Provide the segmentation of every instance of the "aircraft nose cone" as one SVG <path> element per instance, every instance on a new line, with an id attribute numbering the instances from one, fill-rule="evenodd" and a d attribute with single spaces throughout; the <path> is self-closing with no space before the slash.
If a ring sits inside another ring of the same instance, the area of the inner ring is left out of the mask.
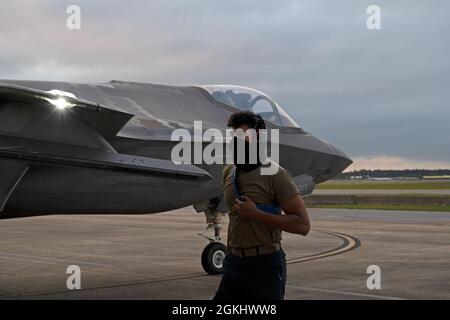
<path id="1" fill-rule="evenodd" d="M 330 170 L 333 175 L 336 175 L 342 172 L 349 166 L 353 163 L 353 162 L 349 156 L 342 151 L 336 147 L 332 145 L 330 145 L 334 151 L 334 155 L 332 159 L 331 166 Z"/>
<path id="2" fill-rule="evenodd" d="M 315 184 L 326 181 L 334 177 L 345 170 L 349 165 L 353 163 L 349 156 L 342 151 L 331 144 L 327 144 L 328 146 L 328 151 L 329 157 L 327 161 L 326 169 L 318 171 L 316 174 L 313 174 Z"/>

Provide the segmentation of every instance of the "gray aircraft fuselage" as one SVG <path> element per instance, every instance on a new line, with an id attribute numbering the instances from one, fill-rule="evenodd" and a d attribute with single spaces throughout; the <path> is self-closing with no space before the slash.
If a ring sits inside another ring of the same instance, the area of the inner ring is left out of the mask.
<path id="1" fill-rule="evenodd" d="M 216 100 L 205 88 L 193 86 L 171 86 L 113 81 L 105 84 L 84 84 L 57 82 L 0 80 L 0 219 L 51 214 L 142 214 L 163 212 L 191 205 L 206 203 L 211 199 L 222 197 L 221 183 L 223 164 L 176 165 L 171 162 L 171 149 L 179 142 L 171 141 L 171 133 L 178 128 L 193 129 L 194 121 L 202 121 L 203 129 L 214 128 L 226 130 L 226 121 L 232 113 L 242 109 Z M 283 110 L 265 95 L 255 99 L 264 99 L 274 107 L 268 114 L 278 121 L 266 121 L 268 128 L 278 128 L 280 133 L 279 145 L 280 165 L 288 170 L 295 179 L 303 195 L 311 193 L 315 184 L 328 180 L 344 170 L 351 162 L 348 156 L 335 147 L 294 125 L 283 126 Z M 45 98 L 51 90 L 58 90 L 76 95 L 72 107 L 64 110 L 56 110 Z"/>

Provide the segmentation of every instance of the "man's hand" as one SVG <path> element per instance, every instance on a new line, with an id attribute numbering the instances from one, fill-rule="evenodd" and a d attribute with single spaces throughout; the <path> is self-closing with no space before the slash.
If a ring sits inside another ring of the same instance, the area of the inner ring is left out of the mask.
<path id="1" fill-rule="evenodd" d="M 234 206 L 234 207 L 239 214 L 245 217 L 253 219 L 257 219 L 257 216 L 261 214 L 255 203 L 249 198 L 246 196 L 242 196 L 242 198 L 246 201 L 242 201 L 238 199 L 236 199 Z"/>
<path id="2" fill-rule="evenodd" d="M 254 202 L 244 195 L 245 202 L 237 199 L 234 206 L 238 213 L 247 218 L 254 219 L 254 220 L 269 224 L 287 232 L 303 235 L 307 235 L 310 230 L 310 225 L 309 216 L 303 200 L 299 194 L 280 203 L 281 207 L 285 214 L 283 215 L 270 214 L 258 209 Z"/>

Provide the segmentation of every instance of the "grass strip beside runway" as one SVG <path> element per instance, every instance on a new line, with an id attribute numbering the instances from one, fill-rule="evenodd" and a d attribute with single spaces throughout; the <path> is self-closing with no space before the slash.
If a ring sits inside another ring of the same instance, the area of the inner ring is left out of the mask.
<path id="1" fill-rule="evenodd" d="M 382 189 L 389 190 L 450 190 L 450 180 L 428 181 L 430 180 L 404 181 L 395 180 L 393 181 L 371 181 L 363 180 L 365 181 L 335 180 L 331 180 L 320 184 L 316 187 L 317 189 L 332 190 L 340 189 L 343 190 L 353 190 L 358 189 L 371 190 L 369 189 L 378 190 Z"/>
<path id="2" fill-rule="evenodd" d="M 450 212 L 450 206 L 446 205 L 433 205 L 429 206 L 407 205 L 393 205 L 371 204 L 331 204 L 325 205 L 308 205 L 309 208 L 325 208 L 348 209 L 361 209 L 384 210 L 393 210 L 416 211 L 423 211 L 444 212 Z"/>

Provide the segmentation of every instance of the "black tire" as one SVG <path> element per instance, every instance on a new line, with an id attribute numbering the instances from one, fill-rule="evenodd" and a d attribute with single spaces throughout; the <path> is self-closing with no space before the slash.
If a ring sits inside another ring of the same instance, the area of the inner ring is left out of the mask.
<path id="1" fill-rule="evenodd" d="M 223 261 L 225 257 L 226 253 L 226 247 L 224 244 L 217 242 L 212 242 L 203 249 L 201 260 L 202 266 L 206 273 L 213 275 L 221 274 L 223 269 Z"/>

